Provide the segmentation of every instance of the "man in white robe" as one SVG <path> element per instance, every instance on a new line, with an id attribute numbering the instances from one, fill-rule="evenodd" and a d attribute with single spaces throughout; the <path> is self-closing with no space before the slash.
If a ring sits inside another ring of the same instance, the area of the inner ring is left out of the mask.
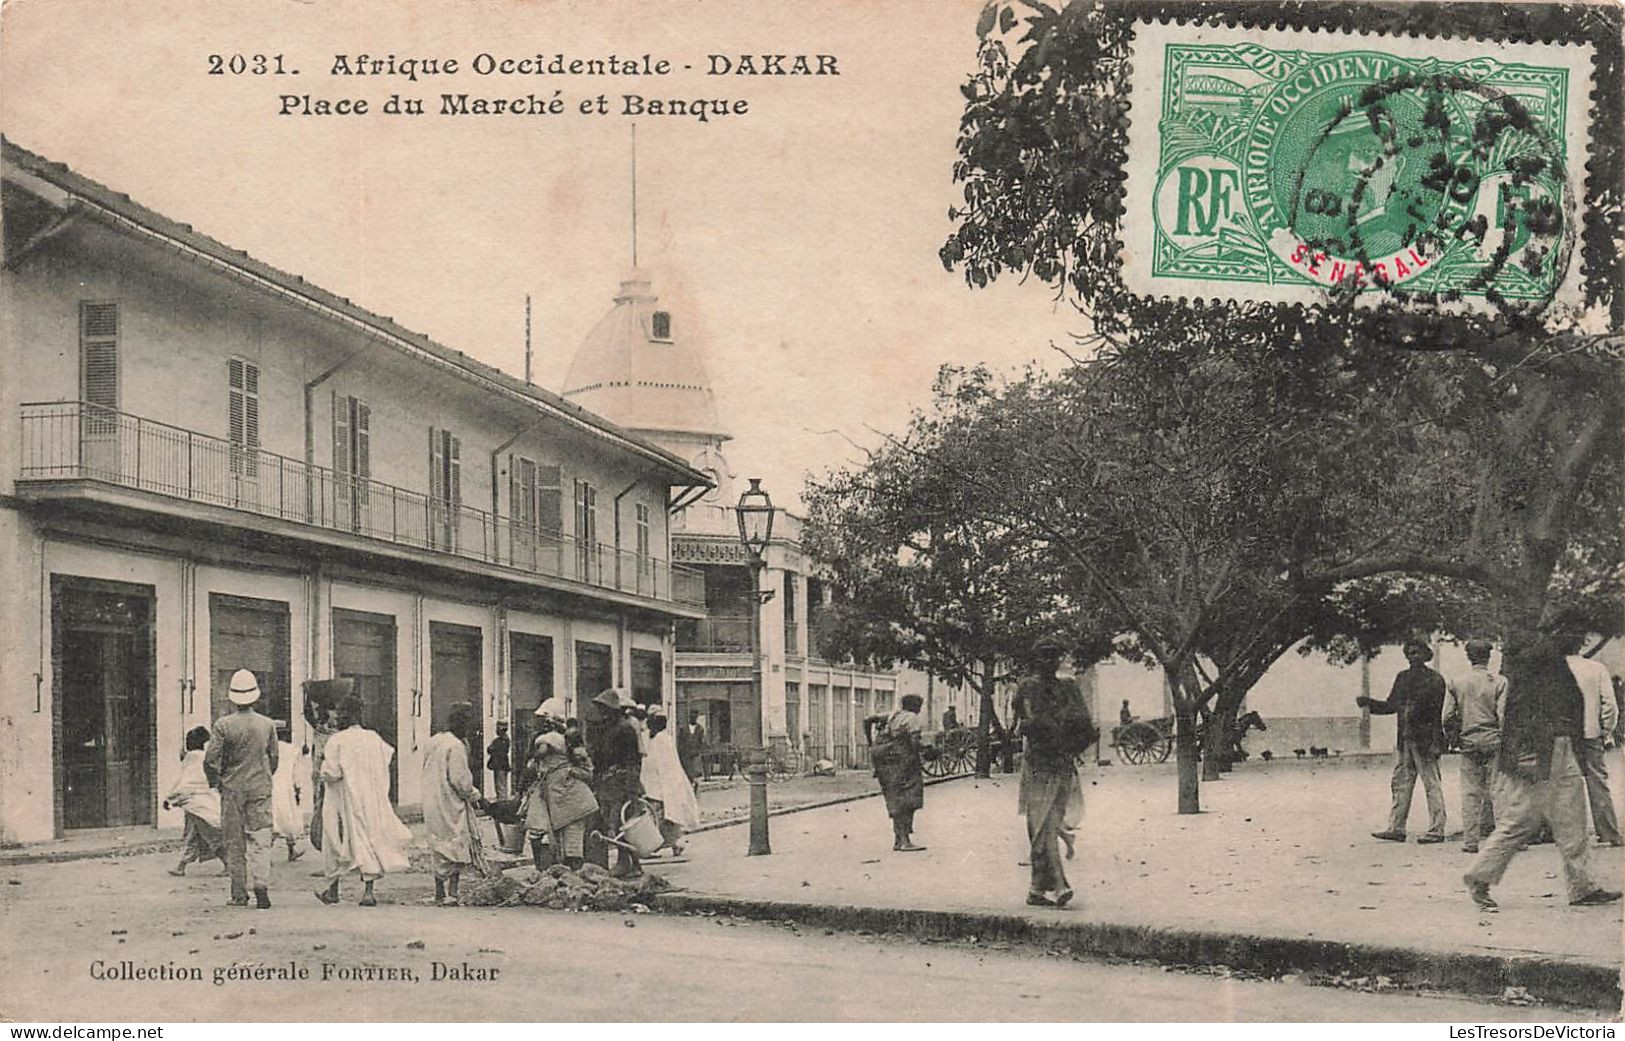
<path id="1" fill-rule="evenodd" d="M 278 764 L 272 778 L 272 826 L 273 838 L 286 842 L 288 861 L 293 861 L 303 854 L 298 845 L 308 825 L 308 797 L 301 787 L 301 781 L 307 774 L 304 754 L 289 741 L 282 739 L 279 727 L 279 751 Z"/>
<path id="2" fill-rule="evenodd" d="M 681 838 L 685 831 L 697 827 L 700 822 L 699 809 L 693 787 L 679 757 L 675 733 L 670 729 L 665 711 L 657 705 L 651 707 L 648 718 L 650 735 L 647 753 L 643 762 L 641 778 L 646 797 L 655 807 L 660 818 L 663 838 L 675 855 L 682 852 Z"/>
<path id="3" fill-rule="evenodd" d="M 340 730 L 325 743 L 320 773 L 325 787 L 322 807 L 324 870 L 330 886 L 315 893 L 323 903 L 337 903 L 340 878 L 352 871 L 360 872 L 365 887 L 360 906 L 375 906 L 374 882 L 388 872 L 404 872 L 410 867 L 407 846 L 413 838 L 409 829 L 398 819 L 389 801 L 389 763 L 395 751 L 383 738 L 361 725 L 362 701 L 353 695 L 341 704 L 339 714 Z"/>
<path id="4" fill-rule="evenodd" d="M 457 906 L 460 902 L 459 886 L 462 869 L 473 861 L 474 836 L 470 803 L 479 803 L 482 794 L 474 786 L 470 768 L 468 740 L 475 732 L 473 707 L 464 701 L 451 706 L 447 721 L 447 729 L 434 734 L 425 748 L 423 774 L 423 813 L 433 864 L 436 905 Z"/>

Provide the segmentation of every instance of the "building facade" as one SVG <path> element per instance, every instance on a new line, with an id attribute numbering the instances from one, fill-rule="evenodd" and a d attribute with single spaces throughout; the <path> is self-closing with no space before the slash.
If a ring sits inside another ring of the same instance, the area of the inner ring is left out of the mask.
<path id="1" fill-rule="evenodd" d="M 535 705 L 555 693 L 576 704 L 615 684 L 647 702 L 675 699 L 674 623 L 705 617 L 701 575 L 671 563 L 669 508 L 709 485 L 707 475 L 664 447 L 164 217 L 7 141 L 3 156 L 5 276 L 0 316 L 0 842 L 33 842 L 87 827 L 180 825 L 181 814 L 158 806 L 178 770 L 184 732 L 223 714 L 227 677 L 245 666 L 260 676 L 265 714 L 289 725 L 294 743 L 309 742 L 302 697 L 305 680 L 349 678 L 366 703 L 367 723 L 395 745 L 395 798 L 409 813 L 420 801 L 420 748 L 457 700 L 479 705 L 484 745 L 498 720 L 510 720 L 520 749 Z"/>
<path id="2" fill-rule="evenodd" d="M 707 477 L 710 487 L 687 499 L 672 517 L 672 559 L 703 574 L 705 617 L 679 620 L 676 627 L 676 703 L 679 720 L 700 719 L 720 766 L 723 751 L 786 744 L 843 766 L 859 764 L 867 759 L 860 726 L 865 715 L 891 710 L 901 692 L 927 693 L 928 679 L 902 671 L 872 670 L 822 659 L 817 652 L 818 617 L 831 595 L 800 545 L 801 518 L 779 509 L 761 577 L 761 589 L 772 596 L 761 605 L 759 627 L 753 630 L 753 580 L 733 511 L 741 490 L 724 451 L 730 436 L 720 419 L 700 348 L 687 338 L 682 318 L 660 304 L 647 273 L 636 269 L 627 275 L 609 310 L 588 335 L 572 360 L 563 390 L 565 398 L 597 412 L 670 451 Z"/>

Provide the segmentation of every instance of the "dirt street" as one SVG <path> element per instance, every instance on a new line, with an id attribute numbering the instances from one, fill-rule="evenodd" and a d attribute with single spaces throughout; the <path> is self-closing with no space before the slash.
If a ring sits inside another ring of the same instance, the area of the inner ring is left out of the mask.
<path id="1" fill-rule="evenodd" d="M 0 1015 L 17 1020 L 730 1020 L 937 1020 L 1300 1019 L 1469 1021 L 1551 1018 L 1554 1011 L 1486 1005 L 1448 998 L 1348 992 L 1295 984 L 1220 979 L 973 947 L 933 945 L 708 918 L 635 914 L 575 914 L 528 909 L 438 909 L 422 905 L 432 883 L 421 871 L 383 880 L 377 909 L 355 906 L 359 885 L 347 884 L 342 905 L 326 908 L 313 898 L 312 857 L 274 865 L 274 908 L 265 912 L 226 908 L 226 881 L 212 864 L 181 880 L 166 875 L 168 856 L 145 855 L 4 868 L 0 888 L 0 977 L 7 981 Z M 123 961 L 159 973 L 196 967 L 203 979 L 97 980 L 93 974 L 120 974 Z M 216 971 L 269 979 L 213 979 Z M 304 973 L 302 982 L 273 978 Z"/>

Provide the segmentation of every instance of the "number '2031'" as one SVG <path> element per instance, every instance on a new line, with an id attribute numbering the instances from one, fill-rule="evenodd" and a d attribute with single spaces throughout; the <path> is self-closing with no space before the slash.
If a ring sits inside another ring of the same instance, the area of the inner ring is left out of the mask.
<path id="1" fill-rule="evenodd" d="M 227 74 L 280 75 L 290 74 L 284 64 L 283 54 L 270 55 L 258 54 L 246 55 L 240 53 L 230 55 L 208 54 L 209 75 L 223 75 Z"/>

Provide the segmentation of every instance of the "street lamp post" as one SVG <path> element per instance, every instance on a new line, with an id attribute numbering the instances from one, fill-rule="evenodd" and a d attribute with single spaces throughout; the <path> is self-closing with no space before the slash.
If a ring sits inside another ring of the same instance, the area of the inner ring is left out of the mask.
<path id="1" fill-rule="evenodd" d="M 762 591 L 762 576 L 765 565 L 764 554 L 771 540 L 774 510 L 770 497 L 760 486 L 760 478 L 750 478 L 748 489 L 742 494 L 736 506 L 736 514 L 741 542 L 746 550 L 751 577 L 751 641 L 753 682 L 758 705 L 762 707 L 765 696 L 762 665 L 760 630 L 762 605 L 773 593 Z M 751 822 L 747 855 L 765 855 L 771 853 L 768 824 L 767 780 L 768 766 L 764 741 L 750 752 L 745 771 L 750 788 Z"/>

